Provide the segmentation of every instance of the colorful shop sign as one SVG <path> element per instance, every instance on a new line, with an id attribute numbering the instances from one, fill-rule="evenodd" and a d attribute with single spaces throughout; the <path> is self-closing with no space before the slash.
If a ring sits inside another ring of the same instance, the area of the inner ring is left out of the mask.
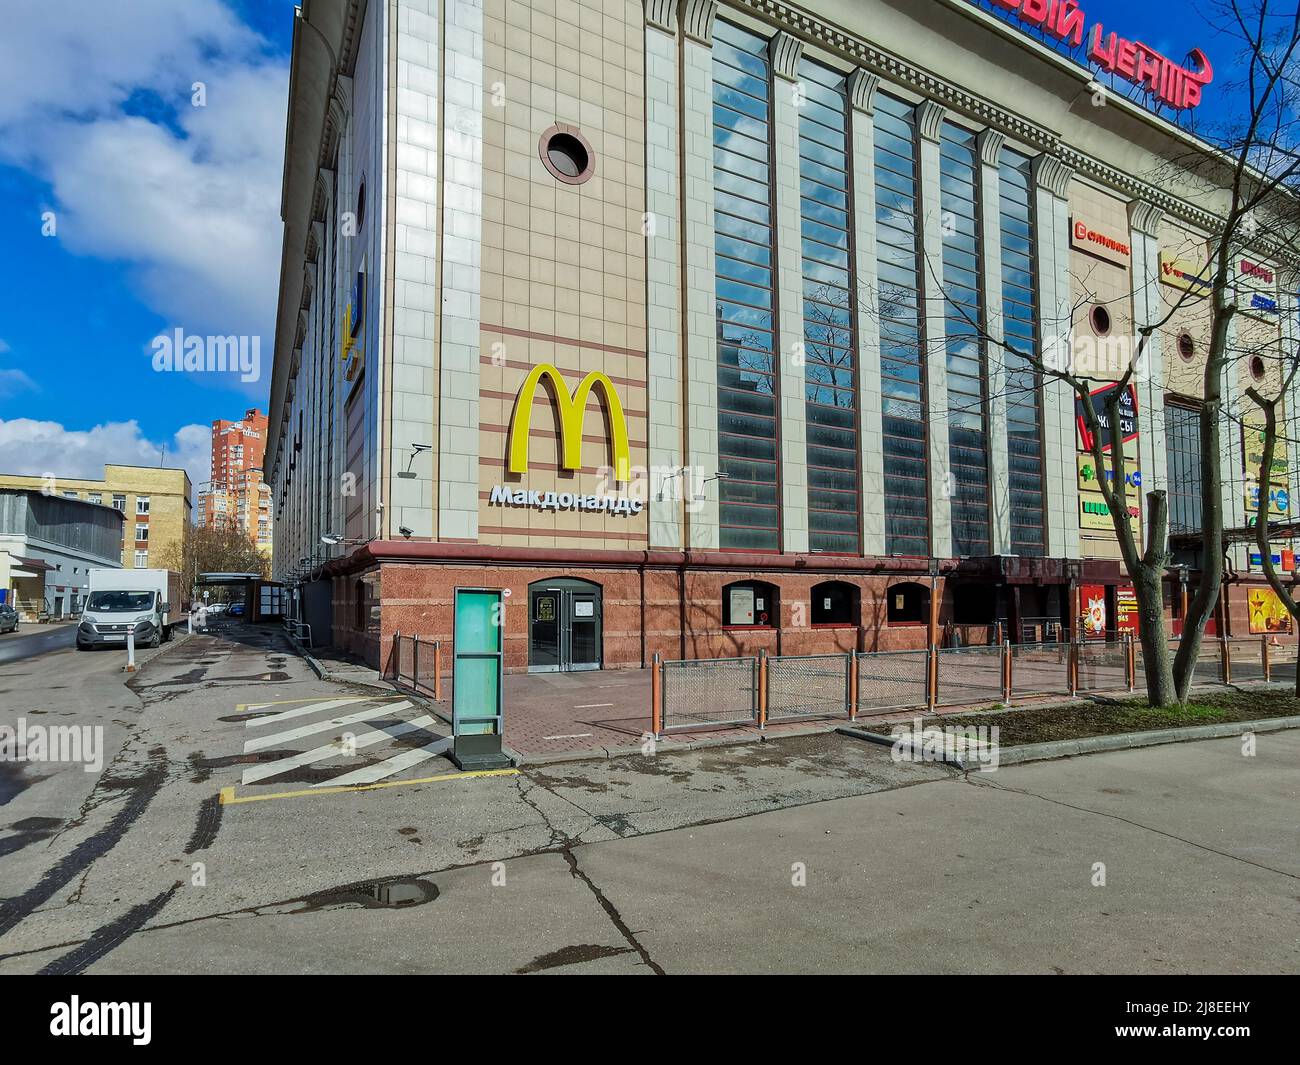
<path id="1" fill-rule="evenodd" d="M 1098 257 L 1114 264 L 1127 267 L 1131 257 L 1131 247 L 1125 234 L 1124 238 L 1099 230 L 1086 219 L 1076 215 L 1071 219 L 1071 245 L 1076 249 Z"/>
<path id="2" fill-rule="evenodd" d="M 1255 317 L 1270 320 L 1276 319 L 1278 312 L 1277 283 L 1274 270 L 1250 258 L 1242 258 L 1236 262 L 1237 305 L 1240 310 Z"/>
<path id="3" fill-rule="evenodd" d="M 1086 639 L 1105 639 L 1107 627 L 1106 590 L 1105 585 L 1080 585 L 1079 590 L 1080 616 L 1080 629 Z"/>
<path id="4" fill-rule="evenodd" d="M 1242 422 L 1243 458 L 1244 472 L 1247 482 L 1258 482 L 1264 457 L 1265 433 L 1265 423 L 1262 415 L 1257 410 L 1243 415 Z M 1274 455 L 1266 478 L 1270 485 L 1284 487 L 1289 484 L 1289 465 L 1285 434 L 1280 430 L 1274 446 Z"/>
<path id="5" fill-rule="evenodd" d="M 1160 281 L 1165 284 L 1199 294 L 1208 295 L 1212 290 L 1211 283 L 1208 277 L 1208 264 L 1204 257 L 1179 256 L 1171 252 L 1164 251 L 1160 252 Z"/>
<path id="6" fill-rule="evenodd" d="M 1270 550 L 1270 556 L 1275 570 L 1291 573 L 1295 571 L 1295 553 L 1292 549 L 1278 547 Z M 1252 572 L 1262 572 L 1263 568 L 1260 554 L 1258 550 L 1251 550 L 1248 557 L 1248 570 Z"/>
<path id="7" fill-rule="evenodd" d="M 1098 529 L 1113 530 L 1114 526 L 1110 510 L 1103 498 L 1099 494 L 1081 493 L 1079 501 L 1080 511 L 1080 528 L 1085 529 Z M 1127 510 L 1133 520 L 1140 520 L 1140 511 L 1137 505 L 1130 503 Z"/>
<path id="8" fill-rule="evenodd" d="M 1289 491 L 1286 487 L 1277 485 L 1270 485 L 1268 491 L 1268 503 L 1267 512 L 1270 519 L 1285 517 L 1289 512 Z M 1254 517 L 1257 513 L 1260 497 L 1260 486 L 1254 480 L 1248 480 L 1245 486 L 1244 496 L 1248 515 Z"/>
<path id="9" fill-rule="evenodd" d="M 1192 50 L 1189 56 L 1190 66 L 1182 66 L 1142 42 L 1125 38 L 1114 32 L 1106 33 L 1101 22 L 1096 20 L 1092 25 L 1087 54 L 1088 61 L 1145 89 L 1160 102 L 1178 110 L 1194 108 L 1202 102 L 1202 89 L 1213 80 L 1213 69 L 1205 53 L 1198 48 Z M 994 7 L 1014 13 L 1022 22 L 1040 28 L 1050 35 L 1074 48 L 1081 47 L 1088 19 L 1077 0 L 991 0 Z"/>
<path id="10" fill-rule="evenodd" d="M 1099 472 L 1091 454 L 1077 454 L 1078 486 L 1079 490 L 1100 495 L 1101 491 Z M 1142 487 L 1142 473 L 1137 467 L 1137 459 L 1128 455 L 1126 448 L 1125 488 L 1127 492 L 1135 492 L 1140 495 Z M 1114 473 L 1109 458 L 1102 472 L 1108 483 L 1114 480 Z"/>
<path id="11" fill-rule="evenodd" d="M 1131 584 L 1116 587 L 1116 627 L 1118 632 L 1137 635 L 1138 631 L 1138 606 L 1135 589 Z"/>
<path id="12" fill-rule="evenodd" d="M 1135 387 L 1131 383 L 1119 399 L 1119 431 L 1121 440 L 1125 442 L 1135 440 L 1138 435 L 1138 411 Z M 1102 431 L 1102 452 L 1110 450 L 1114 438 L 1107 406 L 1110 397 L 1118 387 L 1117 383 L 1099 388 L 1091 393 L 1091 401 Z M 1076 417 L 1081 448 L 1085 451 L 1092 451 L 1092 437 L 1088 429 L 1082 402 L 1076 396 Z"/>
<path id="13" fill-rule="evenodd" d="M 1291 618 L 1285 606 L 1275 592 L 1270 588 L 1253 588 L 1248 591 L 1247 597 L 1249 621 L 1249 633 L 1257 635 L 1264 634 L 1285 633 L 1289 634 L 1292 630 Z"/>

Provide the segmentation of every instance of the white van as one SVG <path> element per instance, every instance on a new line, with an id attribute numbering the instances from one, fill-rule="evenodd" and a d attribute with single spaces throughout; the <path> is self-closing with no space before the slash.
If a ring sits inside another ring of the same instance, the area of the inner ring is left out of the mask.
<path id="1" fill-rule="evenodd" d="M 75 640 L 79 650 L 102 646 L 125 646 L 127 633 L 132 631 L 136 645 L 156 647 L 163 641 L 171 638 L 173 625 L 185 615 L 186 607 L 181 598 L 180 574 L 162 569 L 115 569 L 102 568 L 90 570 L 88 593 Z"/>

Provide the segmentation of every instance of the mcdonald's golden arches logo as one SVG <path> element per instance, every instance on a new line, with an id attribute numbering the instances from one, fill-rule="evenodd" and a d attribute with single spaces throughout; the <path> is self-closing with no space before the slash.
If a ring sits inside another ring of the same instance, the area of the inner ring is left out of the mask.
<path id="1" fill-rule="evenodd" d="M 520 389 L 511 422 L 508 461 L 508 471 L 519 475 L 527 472 L 531 416 L 538 385 L 545 379 L 554 400 L 561 437 L 561 467 L 575 472 L 581 468 L 582 432 L 588 399 L 593 391 L 597 391 L 603 403 L 609 429 L 612 460 L 616 482 L 629 482 L 631 475 L 630 450 L 626 419 L 620 400 L 612 382 L 604 373 L 592 371 L 586 375 L 572 395 L 554 364 L 539 364 L 531 370 Z"/>

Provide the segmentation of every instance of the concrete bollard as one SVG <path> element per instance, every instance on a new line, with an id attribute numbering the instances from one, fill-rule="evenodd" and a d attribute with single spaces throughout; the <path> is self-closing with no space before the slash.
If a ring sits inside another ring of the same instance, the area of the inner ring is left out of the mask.
<path id="1" fill-rule="evenodd" d="M 127 662 L 125 669 L 126 672 L 135 672 L 135 650 L 133 629 L 128 629 L 126 636 Z"/>

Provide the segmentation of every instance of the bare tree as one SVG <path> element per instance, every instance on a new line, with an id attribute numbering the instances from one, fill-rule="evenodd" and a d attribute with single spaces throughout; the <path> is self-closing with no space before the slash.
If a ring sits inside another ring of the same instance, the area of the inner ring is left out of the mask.
<path id="1" fill-rule="evenodd" d="M 1100 493 L 1109 512 L 1125 572 L 1134 584 L 1147 695 L 1152 705 L 1163 706 L 1186 701 L 1206 626 L 1217 608 L 1224 571 L 1223 469 L 1218 461 L 1230 410 L 1224 392 L 1229 370 L 1257 356 L 1277 361 L 1277 350 L 1260 351 L 1232 336 L 1242 297 L 1236 266 L 1242 254 L 1293 261 L 1300 252 L 1300 137 L 1296 137 L 1297 49 L 1300 45 L 1300 11 L 1268 0 L 1223 0 L 1215 5 L 1216 25 L 1240 48 L 1241 83 L 1230 87 L 1244 103 L 1234 119 L 1217 129 L 1212 144 L 1170 154 L 1148 181 L 1155 187 L 1193 188 L 1220 207 L 1220 225 L 1206 244 L 1206 275 L 1165 303 L 1151 320 L 1135 324 L 1131 344 L 1118 360 L 1075 359 L 1075 328 L 1083 322 L 1085 308 L 1102 302 L 1085 277 L 1073 277 L 1077 297 L 1063 321 L 1044 321 L 1044 342 L 1036 352 L 1010 342 L 945 292 L 944 317 L 957 320 L 984 345 L 986 358 L 1018 359 L 1032 366 L 1035 391 L 1046 378 L 1064 382 L 1075 398 Z M 1188 398 L 1195 411 L 1200 440 L 1201 562 L 1177 651 L 1171 654 L 1164 612 L 1164 581 L 1169 562 L 1169 502 L 1165 490 L 1147 492 L 1145 536 L 1140 534 L 1128 500 L 1129 464 L 1120 430 L 1125 398 L 1151 357 L 1152 339 L 1183 310 L 1199 305 L 1209 318 L 1209 340 L 1200 377 L 1200 395 Z M 890 298 L 886 292 L 863 291 L 862 307 L 882 317 Z M 936 287 L 945 288 L 936 265 L 924 259 Z M 1099 412 L 1092 396 L 1101 387 L 1108 390 Z M 930 357 L 944 357 L 937 344 Z"/>

